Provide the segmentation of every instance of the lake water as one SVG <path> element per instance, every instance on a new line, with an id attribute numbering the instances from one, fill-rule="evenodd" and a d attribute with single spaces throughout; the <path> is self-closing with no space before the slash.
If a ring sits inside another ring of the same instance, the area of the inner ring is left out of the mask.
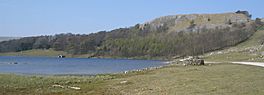
<path id="1" fill-rule="evenodd" d="M 138 60 L 118 59 L 102 59 L 74 58 L 63 58 L 43 57 L 18 57 L 4 56 L 0 56 L 0 73 L 5 73 L 26 74 L 40 74 L 47 75 L 68 74 L 82 74 L 89 75 L 100 74 L 115 73 L 122 72 L 130 70 L 134 70 L 152 67 L 155 67 L 165 65 L 164 61 L 150 60 Z"/>

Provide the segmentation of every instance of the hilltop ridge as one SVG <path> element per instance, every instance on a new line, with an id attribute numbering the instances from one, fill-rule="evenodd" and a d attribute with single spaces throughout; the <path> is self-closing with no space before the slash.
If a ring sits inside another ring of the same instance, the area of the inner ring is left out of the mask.
<path id="1" fill-rule="evenodd" d="M 227 13 L 209 14 L 182 14 L 178 15 L 164 16 L 145 23 L 140 26 L 142 28 L 147 25 L 151 25 L 149 26 L 154 30 L 159 27 L 166 25 L 170 28 L 169 29 L 168 31 L 173 32 L 177 32 L 186 30 L 189 26 L 190 26 L 191 22 L 195 23 L 197 27 L 201 27 L 212 28 L 223 26 L 221 27 L 226 27 L 230 26 L 230 23 L 246 23 L 251 21 L 251 19 L 248 15 L 248 14 L 237 13 L 233 13 L 229 12 L 231 13 Z"/>

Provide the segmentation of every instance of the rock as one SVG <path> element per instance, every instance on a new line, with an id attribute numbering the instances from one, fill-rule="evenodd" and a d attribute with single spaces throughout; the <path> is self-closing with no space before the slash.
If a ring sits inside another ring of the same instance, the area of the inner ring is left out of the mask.
<path id="1" fill-rule="evenodd" d="M 64 88 L 64 86 L 55 84 L 56 85 L 52 85 L 52 87 L 55 87 Z"/>
<path id="2" fill-rule="evenodd" d="M 204 60 L 199 58 L 200 57 L 188 57 L 184 59 L 180 59 L 179 62 L 183 63 L 184 66 L 191 65 L 205 65 L 205 64 Z"/>
<path id="3" fill-rule="evenodd" d="M 82 88 L 78 87 L 68 86 L 68 88 L 76 90 L 80 90 Z"/>
<path id="4" fill-rule="evenodd" d="M 70 86 L 66 86 L 68 88 L 76 90 L 80 90 L 82 88 L 78 87 Z M 52 87 L 65 88 L 65 86 L 64 86 L 56 84 L 54 85 L 52 85 Z"/>
<path id="5" fill-rule="evenodd" d="M 220 51 L 218 52 L 216 53 L 218 54 L 222 54 L 224 53 Z"/>
<path id="6" fill-rule="evenodd" d="M 128 82 L 127 81 L 121 81 L 120 84 L 124 84 Z"/>

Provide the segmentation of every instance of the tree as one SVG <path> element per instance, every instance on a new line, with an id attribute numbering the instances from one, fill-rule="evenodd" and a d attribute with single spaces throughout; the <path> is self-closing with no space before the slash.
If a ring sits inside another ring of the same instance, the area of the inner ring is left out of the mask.
<path id="1" fill-rule="evenodd" d="M 51 47 L 47 37 L 39 37 L 39 39 L 38 37 L 33 45 L 33 48 L 36 49 L 49 49 Z"/>

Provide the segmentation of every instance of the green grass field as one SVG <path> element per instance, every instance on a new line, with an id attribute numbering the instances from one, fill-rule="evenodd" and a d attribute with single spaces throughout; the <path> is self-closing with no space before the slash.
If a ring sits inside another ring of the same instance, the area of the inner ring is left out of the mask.
<path id="1" fill-rule="evenodd" d="M 101 75 L 93 76 L 24 76 L 5 74 L 0 74 L 0 94 L 5 95 L 37 95 L 41 94 L 48 95 L 111 95 L 262 95 L 264 92 L 264 74 L 264 69 L 260 67 L 240 65 L 230 64 L 212 64 L 214 65 L 200 66 L 190 66 L 174 65 L 156 70 L 129 73 L 127 74 Z M 80 87 L 82 89 L 78 90 L 69 88 L 68 86 L 76 87 Z M 65 87 L 63 88 L 59 87 L 55 87 L 52 85 L 60 85 Z"/>
<path id="2" fill-rule="evenodd" d="M 71 57 L 78 58 L 87 58 L 92 55 L 89 54 L 77 55 L 70 54 L 66 52 L 62 51 L 56 51 L 52 49 L 44 49 L 46 50 L 42 49 L 34 49 L 32 50 L 22 51 L 18 52 L 14 52 L 0 53 L 0 56 L 40 56 L 53 57 L 57 57 L 59 55 L 65 55 L 66 57 L 73 58 Z"/>

